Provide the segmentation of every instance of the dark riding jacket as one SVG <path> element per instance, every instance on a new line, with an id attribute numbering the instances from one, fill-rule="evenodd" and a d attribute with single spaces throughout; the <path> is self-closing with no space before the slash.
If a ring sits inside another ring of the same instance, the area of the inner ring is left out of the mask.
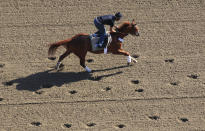
<path id="1" fill-rule="evenodd" d="M 106 16 L 101 16 L 97 17 L 98 22 L 101 24 L 106 25 L 110 25 L 110 27 L 113 27 L 116 19 L 117 18 L 113 15 L 104 15 Z"/>

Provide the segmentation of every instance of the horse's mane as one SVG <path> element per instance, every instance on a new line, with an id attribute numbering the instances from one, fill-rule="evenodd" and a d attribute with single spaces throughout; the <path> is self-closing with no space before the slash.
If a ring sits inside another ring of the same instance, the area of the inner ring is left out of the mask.
<path id="1" fill-rule="evenodd" d="M 130 22 L 126 21 L 124 22 L 118 26 L 118 29 L 122 29 L 130 25 Z"/>

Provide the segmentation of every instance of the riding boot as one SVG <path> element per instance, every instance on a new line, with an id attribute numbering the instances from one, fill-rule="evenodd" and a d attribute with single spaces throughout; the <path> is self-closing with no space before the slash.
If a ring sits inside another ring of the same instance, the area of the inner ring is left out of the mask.
<path id="1" fill-rule="evenodd" d="M 98 31 L 94 33 L 93 36 L 94 37 L 99 37 L 100 35 L 100 31 Z"/>
<path id="2" fill-rule="evenodd" d="M 105 35 L 101 35 L 99 40 L 98 47 L 101 48 L 103 47 Z"/>

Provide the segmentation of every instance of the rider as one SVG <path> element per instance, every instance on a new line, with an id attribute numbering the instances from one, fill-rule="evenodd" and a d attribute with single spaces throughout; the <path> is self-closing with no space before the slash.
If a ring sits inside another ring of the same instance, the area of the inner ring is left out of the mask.
<path id="1" fill-rule="evenodd" d="M 104 42 L 104 38 L 106 37 L 106 30 L 104 25 L 109 25 L 110 27 L 110 32 L 116 32 L 113 29 L 113 28 L 115 21 L 119 21 L 121 19 L 122 15 L 119 11 L 118 13 L 117 13 L 114 15 L 109 15 L 99 16 L 94 19 L 94 23 L 96 27 L 99 30 L 94 34 L 100 34 L 100 39 L 97 45 L 97 47 L 101 48 Z"/>

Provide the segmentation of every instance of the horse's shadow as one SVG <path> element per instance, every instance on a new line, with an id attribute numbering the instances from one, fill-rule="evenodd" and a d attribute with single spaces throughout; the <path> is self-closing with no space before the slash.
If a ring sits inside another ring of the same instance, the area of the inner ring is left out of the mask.
<path id="1" fill-rule="evenodd" d="M 121 71 L 115 73 L 103 75 L 95 77 L 93 77 L 91 73 L 83 72 L 50 72 L 54 70 L 55 69 L 53 69 L 42 72 L 39 72 L 35 74 L 30 75 L 26 77 L 16 79 L 6 82 L 2 83 L 8 86 L 12 85 L 15 83 L 17 83 L 16 88 L 17 90 L 21 90 L 36 91 L 43 88 L 50 88 L 54 86 L 58 86 L 59 87 L 63 85 L 63 84 L 67 84 L 84 80 L 98 81 L 105 77 L 108 77 L 123 73 Z M 107 71 L 120 68 L 124 68 L 128 66 L 120 66 L 118 67 L 110 68 L 99 70 L 94 70 L 93 72 Z"/>

